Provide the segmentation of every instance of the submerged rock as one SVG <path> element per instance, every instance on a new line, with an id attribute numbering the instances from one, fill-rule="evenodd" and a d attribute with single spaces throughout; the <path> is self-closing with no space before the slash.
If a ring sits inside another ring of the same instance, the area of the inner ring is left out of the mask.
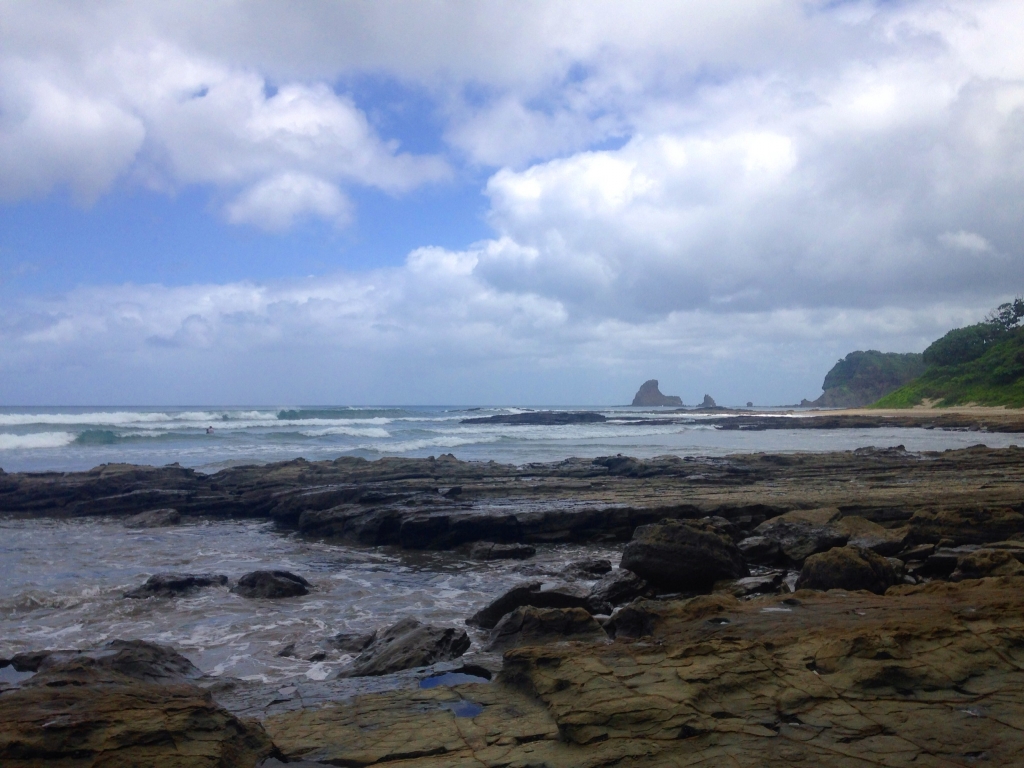
<path id="1" fill-rule="evenodd" d="M 142 585 L 125 593 L 125 598 L 171 597 L 187 595 L 206 587 L 213 586 L 224 586 L 229 581 L 225 575 L 211 574 L 190 574 L 166 573 L 153 575 Z"/>
<path id="2" fill-rule="evenodd" d="M 131 528 L 146 528 L 167 527 L 177 525 L 181 522 L 181 515 L 176 509 L 168 508 L 145 511 L 128 517 L 124 522 L 125 526 Z"/>
<path id="3" fill-rule="evenodd" d="M 506 615 L 491 632 L 486 651 L 502 651 L 525 644 L 533 644 L 568 639 L 605 639 L 607 636 L 601 626 L 587 611 L 581 608 L 538 608 L 531 606 L 523 606 Z"/>
<path id="4" fill-rule="evenodd" d="M 521 560 L 533 557 L 537 553 L 534 546 L 522 544 L 503 544 L 491 542 L 476 542 L 470 550 L 470 559 L 488 561 L 492 560 L 511 559 Z"/>
<path id="5" fill-rule="evenodd" d="M 460 657 L 470 646 L 471 642 L 465 630 L 448 627 L 437 627 L 423 624 L 410 616 L 376 634 L 373 640 L 354 661 L 351 669 L 346 672 L 347 677 L 378 676 L 413 668 L 426 666 Z"/>
<path id="6" fill-rule="evenodd" d="M 714 524 L 700 521 L 682 521 L 666 520 L 660 523 L 638 527 L 624 550 L 621 567 L 631 571 L 655 586 L 666 590 L 685 591 L 709 589 L 716 581 L 747 576 L 748 572 L 739 550 L 731 540 L 717 532 Z"/>
<path id="7" fill-rule="evenodd" d="M 612 570 L 612 565 L 610 560 L 603 558 L 587 558 L 580 560 L 571 562 L 565 569 L 565 576 L 568 578 L 581 578 L 585 579 L 598 578 L 608 573 Z"/>
<path id="8" fill-rule="evenodd" d="M 827 590 L 831 589 L 864 590 L 883 595 L 887 589 L 900 581 L 901 577 L 889 560 L 868 549 L 852 546 L 844 546 L 807 557 L 796 584 L 797 589 Z"/>
<path id="9" fill-rule="evenodd" d="M 589 604 L 589 596 L 586 590 L 575 586 L 560 584 L 555 584 L 545 587 L 542 582 L 529 582 L 514 587 L 466 620 L 466 623 L 486 629 L 494 628 L 503 616 L 522 606 L 531 606 L 539 608 L 586 608 Z"/>
<path id="10" fill-rule="evenodd" d="M 303 578 L 287 571 L 275 570 L 261 570 L 249 573 L 240 578 L 236 586 L 231 591 L 244 597 L 251 598 L 280 598 L 307 595 L 311 584 Z"/>

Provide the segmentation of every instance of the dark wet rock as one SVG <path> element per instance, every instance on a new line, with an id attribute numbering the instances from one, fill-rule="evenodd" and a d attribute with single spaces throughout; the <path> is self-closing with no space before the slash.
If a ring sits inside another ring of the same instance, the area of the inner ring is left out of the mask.
<path id="1" fill-rule="evenodd" d="M 294 641 L 287 644 L 279 651 L 274 656 L 285 658 L 293 658 L 298 654 L 296 653 L 297 645 Z"/>
<path id="2" fill-rule="evenodd" d="M 459 423 L 468 424 L 489 424 L 530 425 L 565 425 L 587 423 L 601 423 L 606 421 L 606 417 L 600 413 L 580 411 L 531 411 L 531 412 L 464 419 Z"/>
<path id="3" fill-rule="evenodd" d="M 748 572 L 739 550 L 731 540 L 717 532 L 714 524 L 700 521 L 682 521 L 666 520 L 660 523 L 638 527 L 624 551 L 620 567 L 631 571 L 658 588 L 675 591 L 687 591 L 709 589 L 716 581 L 747 576 Z"/>
<path id="4" fill-rule="evenodd" d="M 531 606 L 523 606 L 504 616 L 491 632 L 486 651 L 502 651 L 525 644 L 534 644 L 569 639 L 603 639 L 607 636 L 599 623 L 583 608 L 538 608 Z"/>
<path id="5" fill-rule="evenodd" d="M 613 607 L 643 596 L 650 596 L 653 592 L 647 582 L 629 570 L 619 568 L 608 573 L 599 580 L 588 595 L 588 608 L 592 613 L 601 614 L 610 614 Z"/>
<path id="6" fill-rule="evenodd" d="M 906 526 L 894 529 L 888 529 L 876 523 L 859 516 L 844 516 L 834 525 L 849 536 L 847 544 L 868 549 L 886 557 L 895 555 L 903 550 L 910 529 Z"/>
<path id="7" fill-rule="evenodd" d="M 773 564 L 779 561 L 783 551 L 778 541 L 769 537 L 757 535 L 745 538 L 738 542 L 737 546 L 743 556 L 748 562 Z"/>
<path id="8" fill-rule="evenodd" d="M 852 591 L 863 590 L 883 595 L 887 589 L 901 581 L 901 576 L 887 559 L 866 548 L 848 546 L 831 548 L 828 552 L 811 555 L 805 562 L 796 585 L 796 589 L 812 589 L 819 590 L 840 589 Z"/>
<path id="9" fill-rule="evenodd" d="M 175 509 L 169 508 L 145 511 L 129 517 L 123 522 L 125 526 L 131 528 L 149 528 L 166 527 L 178 525 L 181 520 L 181 514 Z"/>
<path id="10" fill-rule="evenodd" d="M 681 407 L 684 404 L 679 396 L 674 396 L 663 395 L 660 391 L 658 380 L 652 379 L 643 383 L 639 389 L 632 402 L 632 406 L 644 407 L 671 406 Z"/>
<path id="11" fill-rule="evenodd" d="M 188 595 L 207 587 L 214 586 L 224 586 L 229 581 L 225 575 L 211 574 L 190 574 L 166 573 L 153 575 L 142 585 L 125 593 L 125 598 L 172 597 Z"/>
<path id="12" fill-rule="evenodd" d="M 778 592 L 783 584 L 784 573 L 780 570 L 776 572 L 746 577 L 739 579 L 719 582 L 715 586 L 715 592 L 727 592 L 735 597 L 740 598 L 758 594 L 769 594 Z"/>
<path id="13" fill-rule="evenodd" d="M 809 510 L 795 510 L 765 521 L 754 529 L 754 535 L 771 539 L 778 544 L 783 564 L 798 566 L 811 555 L 845 545 L 849 539 L 849 534 L 837 526 L 841 518 L 840 510 L 833 508 L 821 508 Z"/>
<path id="14" fill-rule="evenodd" d="M 334 648 L 347 653 L 360 653 L 368 647 L 376 638 L 376 632 L 366 634 L 350 633 L 339 633 L 333 636 L 329 642 Z"/>
<path id="15" fill-rule="evenodd" d="M 912 569 L 914 575 L 927 578 L 937 578 L 948 579 L 957 566 L 959 560 L 962 556 L 976 552 L 979 546 L 971 545 L 964 545 L 956 547 L 936 547 L 931 555 L 927 557 L 923 563 Z"/>
<path id="16" fill-rule="evenodd" d="M 604 631 L 612 638 L 638 639 L 652 634 L 658 616 L 646 607 L 643 600 L 639 600 L 617 608 L 603 626 Z"/>
<path id="17" fill-rule="evenodd" d="M 231 591 L 244 597 L 251 598 L 281 598 L 305 595 L 309 593 L 310 583 L 301 577 L 286 571 L 276 570 L 261 570 L 249 573 L 240 578 L 237 584 Z"/>
<path id="18" fill-rule="evenodd" d="M 377 676 L 393 673 L 401 670 L 427 666 L 459 657 L 470 647 L 471 642 L 465 630 L 448 627 L 437 627 L 423 624 L 412 618 L 406 618 L 377 633 L 373 641 L 356 657 L 350 670 L 345 673 L 347 677 Z"/>
<path id="19" fill-rule="evenodd" d="M 1012 552 L 1006 550 L 992 549 L 982 549 L 962 555 L 957 560 L 956 568 L 950 575 L 950 581 L 958 581 L 998 576 L 1015 576 L 1024 575 L 1024 566 Z"/>
<path id="20" fill-rule="evenodd" d="M 904 562 L 923 561 L 933 554 L 936 548 L 934 544 L 921 544 L 906 548 L 897 555 Z"/>
<path id="21" fill-rule="evenodd" d="M 470 554 L 471 559 L 484 561 L 510 559 L 521 560 L 533 557 L 537 553 L 534 546 L 523 544 L 502 544 L 491 542 L 477 542 L 471 547 Z"/>
<path id="22" fill-rule="evenodd" d="M 588 591 L 575 585 L 557 584 L 546 585 L 541 582 L 529 582 L 514 587 L 466 620 L 467 624 L 487 629 L 494 628 L 502 617 L 519 607 L 530 606 L 541 608 L 586 608 L 589 604 Z"/>
<path id="23" fill-rule="evenodd" d="M 270 754 L 274 747 L 260 725 L 239 720 L 216 704 L 209 693 L 190 682 L 200 674 L 185 658 L 166 647 L 137 641 L 113 641 L 96 650 L 70 652 L 49 652 L 36 659 L 38 674 L 0 696 L 0 764 L 14 768 L 34 766 L 150 766 L 154 768 L 249 768 Z"/>
<path id="24" fill-rule="evenodd" d="M 583 579 L 590 579 L 599 578 L 612 570 L 612 565 L 610 560 L 602 558 L 587 558 L 580 560 L 571 562 L 565 569 L 565 577 L 572 579 L 580 578 Z"/>

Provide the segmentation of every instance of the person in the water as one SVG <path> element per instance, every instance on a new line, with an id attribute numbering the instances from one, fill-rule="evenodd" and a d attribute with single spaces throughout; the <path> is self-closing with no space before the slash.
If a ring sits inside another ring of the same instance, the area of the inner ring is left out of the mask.
<path id="1" fill-rule="evenodd" d="M 214 429 L 212 426 L 208 426 L 207 431 L 206 429 L 206 434 L 212 434 L 214 433 Z"/>

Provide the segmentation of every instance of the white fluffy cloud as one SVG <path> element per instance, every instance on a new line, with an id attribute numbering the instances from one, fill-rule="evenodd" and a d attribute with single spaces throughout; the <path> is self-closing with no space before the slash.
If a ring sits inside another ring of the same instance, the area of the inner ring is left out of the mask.
<path id="1" fill-rule="evenodd" d="M 24 301 L 3 311 L 4 366 L 28 372 L 34 360 L 107 359 L 148 369 L 202 359 L 202 370 L 240 370 L 238 360 L 260 349 L 259 364 L 293 371 L 299 349 L 351 384 L 349 398 L 391 386 L 394 399 L 424 400 L 453 386 L 448 374 L 479 383 L 493 373 L 486 399 L 496 399 L 534 371 L 584 381 L 616 371 L 633 381 L 667 370 L 720 377 L 719 394 L 754 371 L 778 401 L 812 395 L 831 361 L 854 348 L 919 349 L 949 326 L 974 320 L 1024 285 L 1024 6 L 1015 0 L 679 2 L 370 3 L 217 2 L 158 6 L 37 1 L 6 4 L 0 58 L 0 196 L 9 201 L 65 185 L 87 202 L 122 176 L 159 190 L 200 183 L 217 189 L 227 220 L 280 231 L 309 215 L 344 225 L 354 214 L 345 190 L 362 185 L 396 193 L 484 167 L 492 238 L 455 252 L 422 245 L 401 268 L 303 283 L 84 288 L 58 299 Z M 444 157 L 405 153 L 367 118 L 375 105 L 358 103 L 337 84 L 367 75 L 426 94 L 441 122 Z M 408 389 L 394 384 L 393 371 L 408 371 Z M 762 399 L 736 385 L 733 400 Z M 225 381 L 260 382 L 251 372 Z M 789 375 L 764 373 L 785 362 Z"/>

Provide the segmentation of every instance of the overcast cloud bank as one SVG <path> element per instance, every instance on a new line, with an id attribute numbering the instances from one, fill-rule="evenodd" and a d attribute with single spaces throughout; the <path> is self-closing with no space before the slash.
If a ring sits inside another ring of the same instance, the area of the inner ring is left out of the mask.
<path id="1" fill-rule="evenodd" d="M 658 375 L 668 391 L 713 391 L 718 401 L 794 401 L 814 396 L 831 361 L 854 348 L 917 351 L 952 325 L 973 321 L 1024 286 L 1024 51 L 1024 6 L 1017 2 L 801 3 L 650 3 L 639 14 L 626 4 L 447 5 L 407 4 L 189 4 L 142 12 L 133 4 L 6 3 L 0 57 L 0 195 L 9 202 L 68 188 L 84 206 L 121 183 L 169 192 L 201 184 L 219 201 L 212 214 L 234 224 L 281 232 L 310 216 L 343 228 L 358 214 L 347 193 L 358 186 L 400 195 L 425 185 L 453 184 L 460 167 L 484 168 L 493 238 L 452 252 L 424 244 L 400 267 L 264 285 L 86 286 L 58 297 L 25 296 L 0 310 L 0 366 L 11 376 L 10 401 L 32 401 L 41 388 L 67 402 L 135 401 L 624 402 L 640 380 Z M 358 104 L 341 83 L 361 73 L 388 78 L 428 94 L 444 126 L 437 152 L 407 152 L 369 119 L 374 104 Z"/>

